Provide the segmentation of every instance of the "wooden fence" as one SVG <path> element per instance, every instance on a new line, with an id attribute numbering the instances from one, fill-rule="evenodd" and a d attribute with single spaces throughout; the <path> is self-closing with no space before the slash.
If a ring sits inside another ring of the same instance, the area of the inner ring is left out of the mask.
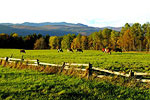
<path id="1" fill-rule="evenodd" d="M 117 75 L 125 77 L 129 77 L 144 76 L 150 76 L 150 73 L 132 72 L 134 71 L 130 70 L 130 72 L 128 74 L 126 73 L 113 71 L 99 68 L 93 67 L 92 64 L 88 63 L 90 64 L 85 64 L 69 63 L 64 62 L 61 64 L 53 64 L 41 62 L 37 59 L 38 60 L 26 60 L 22 58 L 23 59 L 11 58 L 6 57 L 4 58 L 0 58 L 2 60 L 4 60 L 11 63 L 12 62 L 16 61 L 23 62 L 27 62 L 26 65 L 39 66 L 39 65 L 46 66 L 54 66 L 61 67 L 61 72 L 64 70 L 68 70 L 72 68 L 72 67 L 69 66 L 79 66 L 79 67 L 73 67 L 75 71 L 76 70 L 79 70 L 88 72 L 87 76 L 88 78 L 94 74 L 91 74 L 95 71 L 104 72 L 102 73 L 107 73 L 115 75 Z M 150 79 L 137 79 L 137 81 L 146 82 L 150 82 Z M 96 77 L 100 78 L 105 77 L 107 76 L 105 75 L 97 75 Z M 83 66 L 87 68 L 85 69 L 86 68 L 81 68 L 80 66 Z"/>

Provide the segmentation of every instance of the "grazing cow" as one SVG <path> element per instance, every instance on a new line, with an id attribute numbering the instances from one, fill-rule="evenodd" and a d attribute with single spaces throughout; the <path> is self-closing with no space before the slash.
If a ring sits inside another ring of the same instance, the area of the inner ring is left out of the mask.
<path id="1" fill-rule="evenodd" d="M 121 52 L 122 54 L 122 49 L 118 48 L 115 48 L 114 51 L 117 52 Z"/>
<path id="2" fill-rule="evenodd" d="M 105 48 L 102 48 L 102 52 L 105 52 Z"/>
<path id="3" fill-rule="evenodd" d="M 102 52 L 111 54 L 111 48 L 102 48 Z"/>
<path id="4" fill-rule="evenodd" d="M 105 48 L 106 53 L 112 54 L 111 53 L 111 48 L 107 48 L 106 50 Z"/>
<path id="5" fill-rule="evenodd" d="M 67 52 L 73 52 L 73 50 L 71 49 L 67 49 Z"/>
<path id="6" fill-rule="evenodd" d="M 19 53 L 26 53 L 24 49 L 23 49 L 19 51 L 21 52 Z"/>
<path id="7" fill-rule="evenodd" d="M 83 50 L 81 49 L 76 49 L 76 52 L 82 52 L 83 54 Z"/>
<path id="8" fill-rule="evenodd" d="M 57 49 L 58 52 L 63 52 L 63 50 L 61 49 Z"/>

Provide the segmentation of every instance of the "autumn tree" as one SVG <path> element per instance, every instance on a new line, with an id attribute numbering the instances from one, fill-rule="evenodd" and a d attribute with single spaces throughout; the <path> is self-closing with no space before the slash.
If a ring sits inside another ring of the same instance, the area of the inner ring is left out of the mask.
<path id="1" fill-rule="evenodd" d="M 45 40 L 41 37 L 39 40 L 38 38 L 34 44 L 34 49 L 45 49 L 46 48 L 46 44 Z"/>
<path id="2" fill-rule="evenodd" d="M 124 25 L 125 26 L 121 28 L 120 35 L 123 35 L 125 31 L 128 31 L 126 30 L 130 29 L 131 26 L 127 23 Z"/>
<path id="3" fill-rule="evenodd" d="M 131 26 L 127 23 L 123 26 L 125 27 L 122 27 L 120 34 L 117 41 L 117 45 L 121 48 L 126 51 L 131 50 L 133 50 L 134 47 L 133 43 L 134 45 L 134 37 L 132 32 L 131 31 Z M 132 40 L 132 44 L 131 42 Z"/>
<path id="4" fill-rule="evenodd" d="M 58 49 L 59 47 L 59 41 L 57 36 L 51 36 L 49 39 L 49 45 L 51 49 Z"/>
<path id="5" fill-rule="evenodd" d="M 88 48 L 88 40 L 87 36 L 82 36 L 81 39 L 81 48 L 85 50 L 89 49 Z"/>
<path id="6" fill-rule="evenodd" d="M 78 48 L 77 45 L 77 38 L 74 38 L 71 44 L 71 48 L 74 49 Z"/>
<path id="7" fill-rule="evenodd" d="M 18 34 L 17 33 L 13 33 L 12 35 L 11 33 L 12 37 L 17 38 L 18 36 Z"/>
<path id="8" fill-rule="evenodd" d="M 121 45 L 122 43 L 122 48 L 126 51 L 132 50 L 131 49 L 132 45 L 133 41 L 132 43 L 133 39 L 132 41 L 132 35 L 130 33 L 130 29 L 126 30 L 122 37 L 122 41 Z"/>

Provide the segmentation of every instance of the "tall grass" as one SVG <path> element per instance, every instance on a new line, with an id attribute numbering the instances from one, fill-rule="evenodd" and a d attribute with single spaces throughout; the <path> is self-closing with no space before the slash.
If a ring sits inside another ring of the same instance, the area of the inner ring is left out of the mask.
<path id="1" fill-rule="evenodd" d="M 149 100 L 150 98 L 150 90 L 145 88 L 144 89 L 140 89 L 137 87 L 125 87 L 120 85 L 109 83 L 107 82 L 109 81 L 99 80 L 100 81 L 94 80 L 88 80 L 69 76 L 56 74 L 46 74 L 42 72 L 39 72 L 31 70 L 25 70 L 11 69 L 7 67 L 1 67 L 0 65 L 0 99 L 3 100 L 3 99 L 10 100 L 14 99 L 21 100 L 49 100 L 47 99 L 54 100 L 62 99 L 65 100 L 117 100 L 115 99 L 123 100 L 127 99 L 132 100 Z"/>

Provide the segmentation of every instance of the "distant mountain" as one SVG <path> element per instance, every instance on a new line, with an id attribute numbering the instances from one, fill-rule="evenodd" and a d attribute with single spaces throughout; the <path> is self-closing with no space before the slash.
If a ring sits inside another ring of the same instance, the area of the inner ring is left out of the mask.
<path id="1" fill-rule="evenodd" d="M 71 26 L 75 26 L 80 27 L 78 26 L 83 27 L 88 27 L 88 26 L 80 23 L 76 24 L 63 22 L 52 22 L 54 23 L 50 22 L 46 22 L 40 23 L 35 23 L 25 22 L 21 24 L 17 24 L 19 25 L 32 26 L 39 26 L 52 25 L 58 25 Z"/>
<path id="2" fill-rule="evenodd" d="M 102 27 L 102 29 L 106 28 L 111 29 L 117 31 L 121 31 L 121 28 L 123 27 L 114 27 L 108 26 L 106 27 Z"/>
<path id="3" fill-rule="evenodd" d="M 57 22 L 51 23 L 53 22 L 36 23 L 25 22 L 25 23 L 18 24 L 8 23 L 0 23 L 0 33 L 5 33 L 9 34 L 14 33 L 14 32 L 19 34 L 19 35 L 23 36 L 35 33 L 37 34 L 41 33 L 40 34 L 44 35 L 49 34 L 51 36 L 55 36 L 53 35 L 60 36 L 70 33 L 73 34 L 77 34 L 79 33 L 85 35 L 90 35 L 91 33 L 104 29 L 102 28 L 92 27 L 79 23 L 76 24 L 63 22 Z M 107 28 L 113 29 L 119 31 L 120 31 L 121 28 L 108 27 L 104 27 Z"/>

